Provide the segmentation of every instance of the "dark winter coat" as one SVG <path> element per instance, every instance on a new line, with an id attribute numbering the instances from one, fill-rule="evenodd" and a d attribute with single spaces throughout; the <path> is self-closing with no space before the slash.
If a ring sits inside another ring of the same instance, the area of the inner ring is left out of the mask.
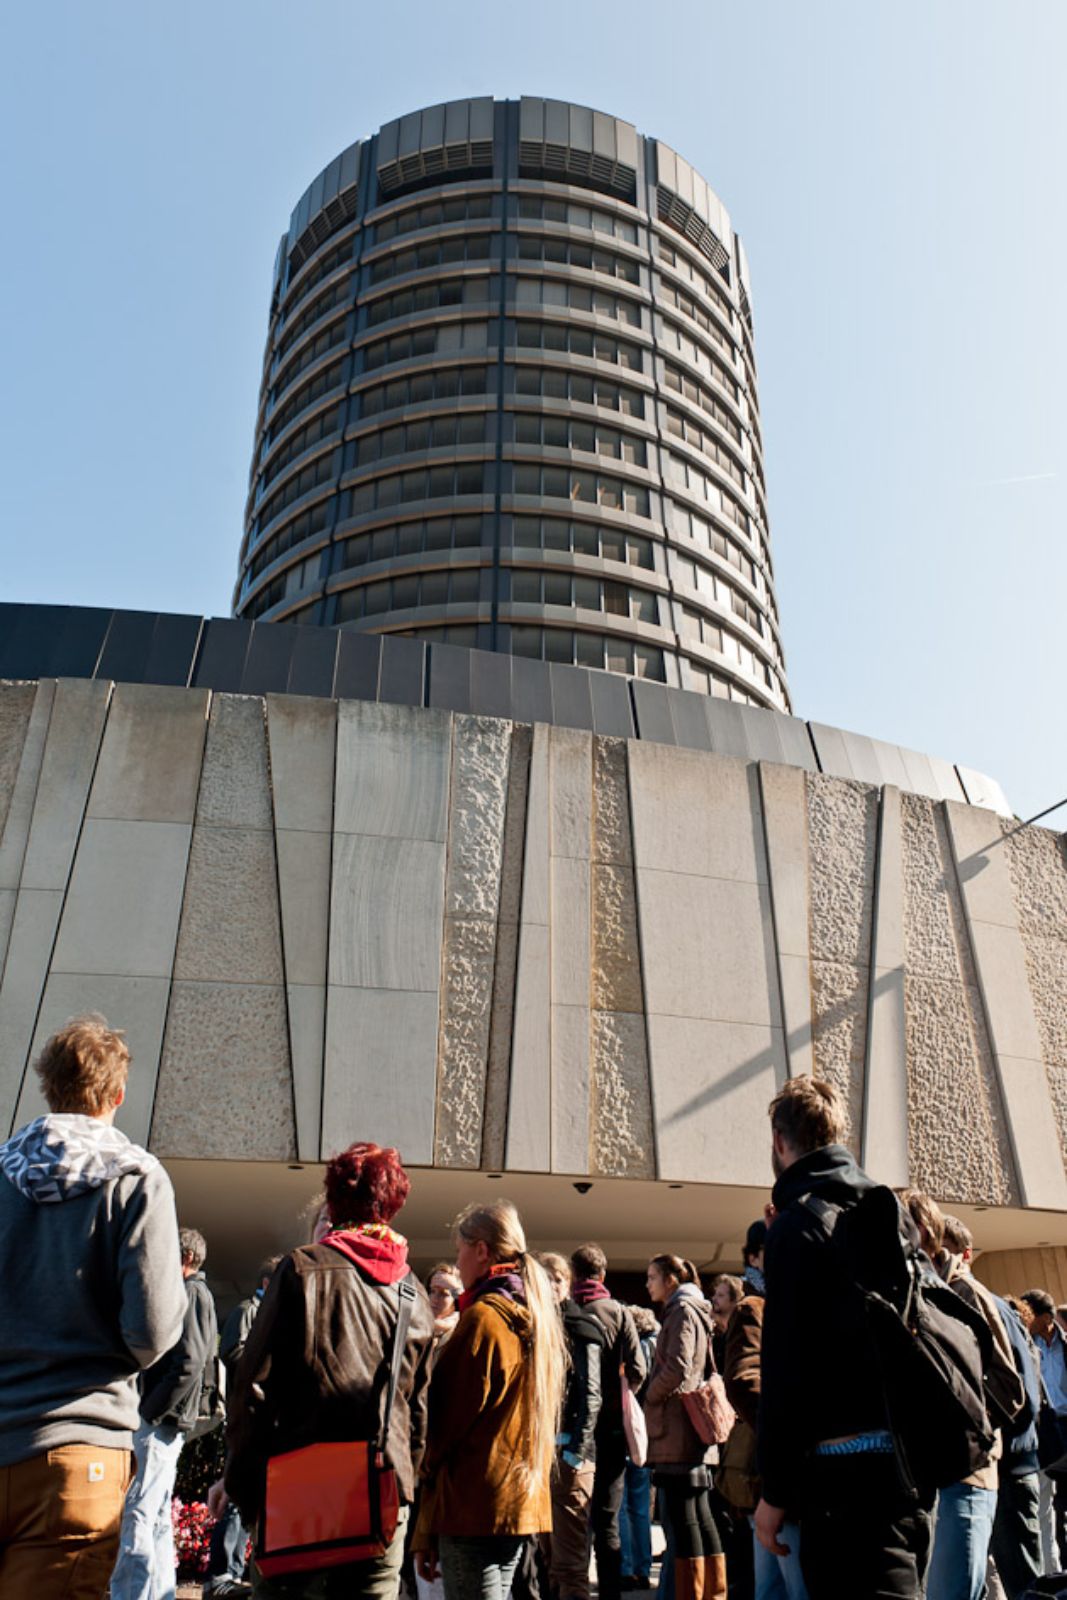
<path id="1" fill-rule="evenodd" d="M 206 1362 L 216 1349 L 217 1325 L 214 1302 L 203 1273 L 197 1272 L 185 1281 L 187 1303 L 182 1332 L 177 1342 L 144 1376 L 140 1412 L 142 1419 L 151 1426 L 171 1425 L 183 1432 L 189 1432 L 196 1423 Z"/>
<path id="2" fill-rule="evenodd" d="M 691 1467 L 702 1465 L 708 1452 L 690 1420 L 681 1397 L 684 1392 L 695 1390 L 711 1370 L 708 1352 L 713 1330 L 711 1309 L 700 1293 L 685 1293 L 692 1286 L 686 1285 L 673 1296 L 666 1307 L 654 1357 L 652 1373 L 643 1399 L 648 1435 L 648 1464 L 654 1467 L 667 1465 Z"/>
<path id="3" fill-rule="evenodd" d="M 591 1309 L 579 1306 L 569 1298 L 561 1307 L 570 1363 L 565 1392 L 560 1433 L 566 1438 L 563 1447 L 587 1462 L 595 1459 L 595 1431 L 602 1404 L 603 1383 L 614 1381 L 618 1389 L 618 1381 L 614 1374 L 604 1370 L 602 1359 L 607 1339 L 602 1321 L 591 1314 Z"/>

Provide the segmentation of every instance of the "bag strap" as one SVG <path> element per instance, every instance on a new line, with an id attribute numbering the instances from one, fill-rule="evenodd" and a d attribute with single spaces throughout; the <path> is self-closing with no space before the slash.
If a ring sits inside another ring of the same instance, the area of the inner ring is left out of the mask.
<path id="1" fill-rule="evenodd" d="M 391 1353 L 390 1369 L 383 1420 L 379 1434 L 378 1448 L 383 1450 L 387 1447 L 392 1409 L 397 1391 L 406 1343 L 416 1299 L 416 1290 L 411 1273 L 398 1284 L 399 1305 L 397 1321 L 394 1328 Z"/>

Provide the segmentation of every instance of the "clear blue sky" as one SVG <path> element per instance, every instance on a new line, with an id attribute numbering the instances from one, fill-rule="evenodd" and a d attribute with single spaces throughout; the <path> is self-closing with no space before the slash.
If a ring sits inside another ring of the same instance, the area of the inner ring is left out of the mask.
<path id="1" fill-rule="evenodd" d="M 673 145 L 699 168 L 727 204 L 750 257 L 777 583 L 791 686 L 798 713 L 946 756 L 994 774 L 1022 815 L 1067 795 L 1062 611 L 1067 583 L 1067 332 L 1064 90 L 1067 20 L 1065 0 L 784 0 L 514 5 L 228 0 L 165 6 L 121 0 L 49 0 L 7 9 L 0 51 L 0 133 L 4 147 L 3 352 L 0 482 L 4 598 L 227 613 L 236 564 L 273 256 L 292 206 L 313 176 L 346 144 L 410 108 L 466 94 L 559 96 L 609 110 Z"/>

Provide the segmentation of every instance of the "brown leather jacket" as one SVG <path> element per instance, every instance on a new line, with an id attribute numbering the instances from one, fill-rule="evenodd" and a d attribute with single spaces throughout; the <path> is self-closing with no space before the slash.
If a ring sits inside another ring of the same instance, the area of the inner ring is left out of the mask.
<path id="1" fill-rule="evenodd" d="M 250 1330 L 229 1397 L 225 1485 L 247 1523 L 256 1521 L 262 1509 L 267 1457 L 322 1441 L 372 1438 L 380 1424 L 388 1373 L 383 1356 L 396 1321 L 399 1297 L 395 1287 L 376 1284 L 363 1270 L 329 1245 L 321 1244 L 296 1249 L 277 1269 Z M 386 1455 L 396 1472 L 401 1500 L 411 1502 L 425 1443 L 428 1386 L 433 1319 L 425 1292 L 419 1284 L 390 1424 Z"/>

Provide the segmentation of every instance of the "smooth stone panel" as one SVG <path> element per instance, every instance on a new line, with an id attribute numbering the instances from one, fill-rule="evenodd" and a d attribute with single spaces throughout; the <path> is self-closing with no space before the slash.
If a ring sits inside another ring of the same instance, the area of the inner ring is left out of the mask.
<path id="1" fill-rule="evenodd" d="M 329 967 L 331 985 L 436 992 L 439 986 L 444 895 L 445 846 L 429 840 L 336 834 L 334 840 Z"/>
<path id="2" fill-rule="evenodd" d="M 332 987 L 328 992 L 322 1151 L 323 1160 L 359 1139 L 397 1147 L 405 1163 L 430 1166 L 433 1160 L 433 1121 L 438 1029 L 438 994 Z"/>
<path id="3" fill-rule="evenodd" d="M 19 885 L 31 824 L 55 690 L 55 682 L 44 680 L 37 685 L 2 831 L 0 835 L 0 888 L 15 890 Z"/>
<path id="4" fill-rule="evenodd" d="M 551 1167 L 551 1048 L 549 958 L 549 937 L 547 925 L 525 921 L 520 927 L 513 1026 L 512 1062 L 505 1156 L 507 1169 L 522 1171 L 548 1171 Z"/>
<path id="5" fill-rule="evenodd" d="M 986 775 L 968 767 L 956 765 L 955 771 L 962 786 L 965 797 L 971 806 L 989 809 L 1006 818 L 1012 818 L 1013 812 L 999 783 Z"/>
<path id="6" fill-rule="evenodd" d="M 0 683 L 0 839 L 3 835 L 8 810 L 15 787 L 25 739 L 35 698 L 36 686 L 31 683 Z"/>
<path id="7" fill-rule="evenodd" d="M 781 1030 L 743 1024 L 656 1015 L 649 1017 L 649 1040 L 657 1150 L 657 1170 L 660 1180 L 741 1185 L 769 1188 L 773 1181 L 767 1106 L 788 1075 Z"/>
<path id="8" fill-rule="evenodd" d="M 12 925 L 14 917 L 17 898 L 17 891 L 13 889 L 0 889 L 0 974 L 2 974 Z"/>
<path id="9" fill-rule="evenodd" d="M 946 808 L 957 864 L 957 869 L 969 916 L 976 920 L 1016 929 L 1019 924 L 1010 867 L 1009 848 L 1006 844 L 1000 818 L 992 811 L 972 806 L 949 803 Z"/>
<path id="10" fill-rule="evenodd" d="M 549 742 L 551 730 L 543 723 L 534 726 L 528 778 L 526 828 L 520 918 L 521 922 L 532 922 L 547 926 L 549 921 L 549 864 L 550 842 L 549 779 Z"/>
<path id="11" fill-rule="evenodd" d="M 23 890 L 18 895 L 0 991 L 0 1129 L 10 1125 L 19 1096 L 51 954 L 62 909 L 63 896 L 60 891 Z"/>
<path id="12" fill-rule="evenodd" d="M 591 870 L 589 861 L 554 856 L 551 864 L 552 896 L 551 951 L 552 980 L 551 989 L 553 1004 L 588 1007 L 590 1000 L 591 912 Z"/>
<path id="13" fill-rule="evenodd" d="M 900 790 L 888 784 L 881 793 L 874 899 L 866 1065 L 863 1102 L 862 1161 L 866 1170 L 891 1187 L 906 1187 L 910 1180 L 907 1043 L 905 997 L 904 883 L 901 826 Z"/>
<path id="14" fill-rule="evenodd" d="M 984 998 L 992 1046 L 996 1054 L 1038 1061 L 1042 1060 L 1040 1037 L 1030 991 L 1024 950 L 1018 930 L 991 923 L 970 921 L 971 941 L 979 983 Z"/>
<path id="15" fill-rule="evenodd" d="M 767 874 L 755 768 L 734 758 L 632 742 L 628 743 L 632 820 L 636 859 L 641 866 L 682 874 L 765 883 Z"/>
<path id="16" fill-rule="evenodd" d="M 323 985 L 288 983 L 286 992 L 292 1069 L 296 1133 L 297 1159 L 316 1163 L 320 1159 L 325 1033 L 326 991 Z"/>
<path id="17" fill-rule="evenodd" d="M 273 825 L 272 806 L 263 699 L 215 692 L 212 701 L 196 816 L 197 824 L 270 829 Z"/>
<path id="18" fill-rule="evenodd" d="M 589 1118 L 590 1114 L 590 1023 L 588 1007 L 553 1004 L 551 1018 L 552 1048 L 552 1171 L 557 1172 L 583 1174 L 590 1170 Z"/>
<path id="19" fill-rule="evenodd" d="M 1063 1211 L 1067 1206 L 1067 1184 L 1065 1180 L 1063 1156 L 1052 1111 L 1046 1070 L 1041 1062 L 997 1054 L 997 1066 L 1023 1202 L 1026 1206 L 1044 1210 Z"/>
<path id="20" fill-rule="evenodd" d="M 112 685 L 90 680 L 59 680 L 56 685 L 21 878 L 22 888 L 61 890 L 66 887 L 96 763 Z"/>
<path id="21" fill-rule="evenodd" d="M 181 910 L 191 829 L 187 824 L 93 819 L 84 824 L 52 963 L 54 972 L 170 977 Z"/>
<path id="22" fill-rule="evenodd" d="M 256 984 L 176 982 L 172 990 L 151 1131 L 152 1148 L 161 1156 L 244 1161 L 285 1161 L 295 1159 L 292 1088 L 284 990 L 279 986 Z"/>
<path id="23" fill-rule="evenodd" d="M 87 808 L 87 817 L 182 823 L 191 823 L 195 814 L 209 698 L 207 691 L 149 685 L 116 684 Z"/>
<path id="24" fill-rule="evenodd" d="M 282 984 L 283 970 L 279 921 L 278 884 L 273 833 L 254 828 L 197 826 L 193 833 L 174 970 L 176 980 Z"/>
<path id="25" fill-rule="evenodd" d="M 637 872 L 638 910 L 648 1012 L 781 1027 L 770 898 L 767 886 L 706 879 L 639 868 Z"/>
<path id="26" fill-rule="evenodd" d="M 163 1034 L 171 987 L 167 978 L 53 973 L 46 985 L 30 1057 L 32 1062 L 51 1034 L 73 1017 L 90 1012 L 101 1013 L 112 1027 L 123 1031 L 132 1056 L 124 1102 L 116 1117 L 116 1125 L 137 1144 L 148 1145 Z M 21 1124 L 47 1111 L 35 1073 L 26 1074 L 17 1120 Z"/>
<path id="27" fill-rule="evenodd" d="M 278 886 L 286 977 L 291 984 L 323 984 L 326 980 L 332 865 L 332 836 L 328 833 L 279 829 L 276 836 Z"/>
<path id="28" fill-rule="evenodd" d="M 270 772 L 276 828 L 330 832 L 332 828 L 337 709 L 334 701 L 285 695 L 268 695 L 266 701 Z"/>
<path id="29" fill-rule="evenodd" d="M 810 922 L 806 779 L 803 770 L 763 762 L 759 769 L 775 934 L 790 1076 L 812 1073 L 814 1065 L 811 1011 Z"/>
<path id="30" fill-rule="evenodd" d="M 344 700 L 338 706 L 337 765 L 334 828 L 341 833 L 444 842 L 447 836 L 451 743 L 451 714 L 446 711 Z"/>

